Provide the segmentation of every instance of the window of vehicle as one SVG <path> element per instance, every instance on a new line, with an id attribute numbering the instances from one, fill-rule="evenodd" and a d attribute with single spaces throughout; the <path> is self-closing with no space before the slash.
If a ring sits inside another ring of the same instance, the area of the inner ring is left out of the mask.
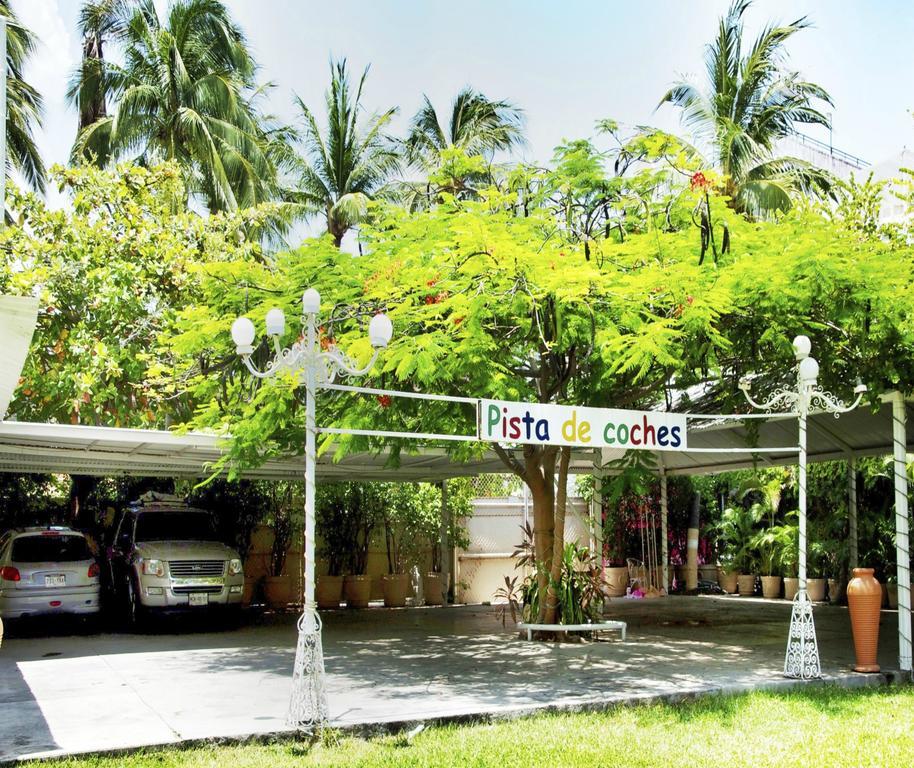
<path id="1" fill-rule="evenodd" d="M 12 563 L 35 563 L 48 562 L 59 563 L 85 561 L 93 559 L 86 539 L 82 536 L 61 534 L 54 535 L 36 534 L 17 537 L 13 542 L 11 557 Z"/>
<path id="2" fill-rule="evenodd" d="M 163 512 L 144 512 L 139 515 L 136 526 L 135 537 L 136 542 L 179 540 L 208 541 L 217 541 L 217 536 L 209 515 L 199 512 L 161 511 Z"/>

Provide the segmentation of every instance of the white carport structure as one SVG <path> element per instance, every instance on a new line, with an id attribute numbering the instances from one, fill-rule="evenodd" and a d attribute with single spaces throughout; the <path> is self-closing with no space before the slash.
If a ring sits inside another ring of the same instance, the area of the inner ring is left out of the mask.
<path id="1" fill-rule="evenodd" d="M 20 473 L 67 473 L 106 476 L 129 475 L 192 478 L 206 477 L 224 451 L 224 438 L 207 434 L 32 423 L 0 421 L 0 471 Z M 911 673 L 911 610 L 906 453 L 914 450 L 914 439 L 907 434 L 906 423 L 914 405 L 897 393 L 884 394 L 877 412 L 865 407 L 838 417 L 827 413 L 809 414 L 809 461 L 847 460 L 851 567 L 857 565 L 855 459 L 862 456 L 892 455 L 894 459 L 898 594 L 899 669 Z M 776 415 L 748 422 L 736 415 L 731 420 L 688 414 L 688 451 L 658 453 L 661 465 L 662 530 L 666 530 L 666 477 L 676 474 L 710 474 L 743 468 L 785 465 L 796 463 L 797 417 Z M 437 481 L 486 473 L 505 473 L 506 467 L 491 450 L 470 461 L 454 461 L 443 448 L 422 448 L 412 452 L 402 451 L 394 462 L 388 452 L 351 454 L 335 463 L 330 450 L 318 459 L 317 475 L 320 480 Z M 284 480 L 303 479 L 304 457 L 268 458 L 262 465 L 243 473 L 249 479 Z M 622 455 L 622 451 L 573 448 L 570 472 L 577 474 L 599 473 L 607 462 Z M 665 568 L 669 564 L 664 537 L 662 559 Z M 771 445 L 784 447 L 784 451 L 771 451 Z"/>

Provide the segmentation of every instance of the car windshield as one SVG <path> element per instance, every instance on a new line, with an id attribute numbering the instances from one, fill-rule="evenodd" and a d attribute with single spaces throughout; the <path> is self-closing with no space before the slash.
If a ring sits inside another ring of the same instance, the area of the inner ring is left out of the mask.
<path id="1" fill-rule="evenodd" d="M 53 534 L 37 534 L 16 538 L 13 543 L 11 560 L 15 563 L 31 563 L 50 562 L 59 563 L 91 560 L 92 556 L 85 538 L 81 536 Z"/>
<path id="2" fill-rule="evenodd" d="M 207 514 L 199 512 L 166 512 L 145 512 L 139 515 L 136 525 L 135 541 L 140 542 L 178 540 L 209 541 L 216 541 L 217 537 L 211 519 Z"/>

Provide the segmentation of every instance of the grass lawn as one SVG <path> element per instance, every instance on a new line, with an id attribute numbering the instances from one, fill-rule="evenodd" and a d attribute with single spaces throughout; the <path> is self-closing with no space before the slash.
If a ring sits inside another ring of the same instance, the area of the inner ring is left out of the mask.
<path id="1" fill-rule="evenodd" d="M 290 743 L 154 751 L 126 757 L 74 759 L 53 764 L 79 768 L 229 766 L 233 768 L 284 768 L 288 766 L 490 766 L 501 768 L 520 766 L 643 766 L 647 768 L 707 766 L 747 767 L 914 766 L 914 686 L 852 690 L 828 687 L 783 693 L 758 693 L 735 697 L 711 697 L 687 704 L 625 707 L 594 714 L 546 715 L 499 723 L 426 729 L 408 742 L 403 735 L 365 740 L 328 733 L 318 744 Z"/>

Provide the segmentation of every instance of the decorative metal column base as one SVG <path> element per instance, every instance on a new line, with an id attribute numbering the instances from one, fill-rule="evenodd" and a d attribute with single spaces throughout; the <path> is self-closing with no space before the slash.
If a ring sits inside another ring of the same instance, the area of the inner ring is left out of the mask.
<path id="1" fill-rule="evenodd" d="M 307 607 L 298 622 L 298 639 L 293 673 L 292 688 L 287 721 L 291 727 L 311 732 L 320 731 L 328 720 L 328 707 L 325 686 L 325 675 L 321 636 L 322 624 L 315 607 Z"/>
<path id="2" fill-rule="evenodd" d="M 801 679 L 814 679 L 822 677 L 813 616 L 813 607 L 805 590 L 799 590 L 794 599 L 783 674 L 785 677 Z"/>

